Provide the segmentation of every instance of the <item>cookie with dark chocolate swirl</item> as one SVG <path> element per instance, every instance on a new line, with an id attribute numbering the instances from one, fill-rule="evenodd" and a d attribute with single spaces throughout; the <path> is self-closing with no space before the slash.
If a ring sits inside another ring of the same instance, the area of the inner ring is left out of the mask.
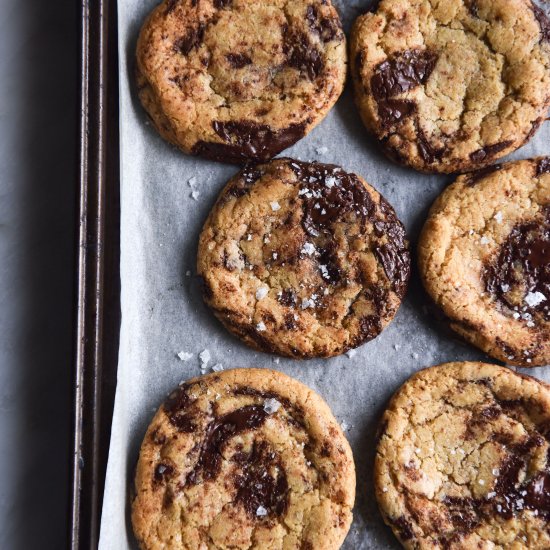
<path id="1" fill-rule="evenodd" d="M 550 387 L 534 378 L 518 374 L 507 368 L 483 363 L 466 362 L 446 364 L 425 369 L 412 376 L 395 394 L 382 418 L 375 462 L 375 486 L 377 499 L 385 521 L 407 549 L 429 548 L 435 550 L 491 548 L 544 550 L 550 548 L 550 407 Z"/>
<path id="2" fill-rule="evenodd" d="M 530 366 L 550 364 L 550 158 L 540 158 L 503 164 L 459 177 L 434 203 L 419 241 L 419 266 L 426 289 L 451 320 L 451 327 L 467 340 L 497 359 L 513 365 Z"/>
<path id="3" fill-rule="evenodd" d="M 410 256 L 404 228 L 389 203 L 359 176 L 334 165 L 302 162 L 290 159 L 277 159 L 269 163 L 245 169 L 232 178 L 220 195 L 205 224 L 199 241 L 198 273 L 203 279 L 205 300 L 228 330 L 256 349 L 295 358 L 328 357 L 343 353 L 376 337 L 393 318 L 405 293 L 410 273 Z"/>
<path id="4" fill-rule="evenodd" d="M 441 0 L 437 2 L 390 0 L 381 0 L 374 12 L 366 13 L 357 19 L 352 30 L 350 62 L 354 80 L 356 101 L 365 125 L 375 135 L 390 158 L 424 172 L 461 172 L 482 168 L 521 146 L 531 138 L 545 119 L 550 105 L 550 20 L 545 12 L 529 0 Z"/>
<path id="5" fill-rule="evenodd" d="M 132 517 L 134 531 L 142 550 L 218 549 L 241 548 L 262 550 L 268 548 L 338 550 L 351 524 L 355 490 L 355 471 L 350 447 L 326 403 L 314 392 L 299 382 L 279 372 L 261 369 L 235 369 L 193 379 L 179 386 L 168 398 L 155 415 L 143 440 L 136 472 Z"/>
<path id="6" fill-rule="evenodd" d="M 303 137 L 322 120 L 342 92 L 346 74 L 346 44 L 338 14 L 328 0 L 302 0 L 293 2 L 237 0 L 164 0 L 148 17 L 140 33 L 137 49 L 137 78 L 140 98 L 154 125 L 163 137 L 187 153 L 200 155 L 217 161 L 244 164 L 250 161 L 266 161 Z"/>

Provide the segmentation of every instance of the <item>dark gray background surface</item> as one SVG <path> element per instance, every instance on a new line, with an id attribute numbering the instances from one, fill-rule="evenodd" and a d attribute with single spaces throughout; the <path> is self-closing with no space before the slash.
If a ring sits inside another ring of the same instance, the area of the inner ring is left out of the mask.
<path id="1" fill-rule="evenodd" d="M 0 0 L 0 548 L 7 550 L 60 549 L 66 546 L 69 463 L 74 267 L 74 217 L 77 186 L 79 38 L 78 1 Z"/>

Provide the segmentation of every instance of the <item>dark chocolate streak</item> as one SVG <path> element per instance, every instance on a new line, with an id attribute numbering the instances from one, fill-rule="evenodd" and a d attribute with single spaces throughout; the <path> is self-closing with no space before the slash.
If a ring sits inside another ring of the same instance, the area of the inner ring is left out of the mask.
<path id="1" fill-rule="evenodd" d="M 283 515 L 287 510 L 289 489 L 284 469 L 279 455 L 264 441 L 255 441 L 250 453 L 239 451 L 230 459 L 238 465 L 238 472 L 235 476 L 236 502 L 241 504 L 250 515 L 257 518 L 257 509 L 261 506 L 266 509 L 266 517 Z M 203 481 L 215 479 L 220 471 L 224 447 L 230 439 L 246 431 L 253 430 L 262 426 L 269 415 L 262 405 L 248 405 L 213 420 L 206 428 L 206 434 L 199 448 L 198 458 L 193 469 L 186 477 L 184 485 L 195 485 Z M 188 393 L 191 386 L 183 385 L 170 395 L 164 405 L 164 409 L 171 423 L 179 427 L 180 418 L 190 416 L 189 408 L 193 402 Z M 283 405 L 292 425 L 305 429 L 302 410 L 287 399 L 272 392 L 263 392 L 247 387 L 238 387 L 233 390 L 233 395 L 248 395 L 265 399 L 270 398 L 276 399 Z M 172 477 L 175 471 L 172 465 L 159 462 L 154 471 L 154 482 L 158 484 Z"/>
<path id="2" fill-rule="evenodd" d="M 261 506 L 267 511 L 266 517 L 273 516 L 283 516 L 287 509 L 289 490 L 286 475 L 279 456 L 265 441 L 259 442 L 255 441 L 249 454 L 240 453 L 234 456 L 234 460 L 240 467 L 241 473 L 236 476 L 235 483 L 237 490 L 235 501 L 243 506 L 250 516 L 257 517 L 257 510 Z"/>
<path id="3" fill-rule="evenodd" d="M 307 122 L 292 124 L 285 128 L 278 130 L 274 130 L 268 126 L 246 121 L 230 121 L 226 122 L 214 121 L 213 128 L 217 135 L 225 141 L 223 143 L 200 141 L 196 143 L 192 150 L 193 154 L 200 155 L 216 161 L 244 164 L 249 161 L 266 161 L 304 136 Z"/>
<path id="4" fill-rule="evenodd" d="M 401 52 L 396 56 L 381 63 L 375 68 L 373 76 L 371 78 L 371 89 L 374 96 L 377 101 L 381 101 L 393 97 L 416 87 L 421 84 L 425 84 L 433 70 L 438 59 L 436 54 L 428 50 L 413 49 Z"/>
<path id="5" fill-rule="evenodd" d="M 345 172 L 337 166 L 319 163 L 304 163 L 292 160 L 290 165 L 301 183 L 301 190 L 308 192 L 302 196 L 304 214 L 302 220 L 303 227 L 307 234 L 315 237 L 322 233 L 331 234 L 332 223 L 345 220 L 349 215 L 359 218 L 362 226 L 369 220 L 373 222 L 375 235 L 381 239 L 386 234 L 387 242 L 375 247 L 374 251 L 382 265 L 394 291 L 402 298 L 410 273 L 410 260 L 404 228 L 389 203 L 382 197 L 378 206 L 383 216 L 377 216 L 377 207 L 361 182 L 354 174 Z M 342 275 L 334 244 L 330 240 L 320 251 L 319 263 L 327 266 L 328 276 L 324 278 L 332 284 L 340 281 Z"/>
<path id="6" fill-rule="evenodd" d="M 360 180 L 353 174 L 347 173 L 337 166 L 328 164 L 316 163 L 307 163 L 293 160 L 288 163 L 301 183 L 301 189 L 310 193 L 311 197 L 302 195 L 304 214 L 302 224 L 307 234 L 317 236 L 323 232 L 329 232 L 331 225 L 335 222 L 344 220 L 350 213 L 360 218 L 362 225 L 369 219 L 374 218 L 376 206 Z M 328 183 L 333 183 L 329 187 Z"/>
<path id="7" fill-rule="evenodd" d="M 536 312 L 540 312 L 546 320 L 550 320 L 550 206 L 543 207 L 541 220 L 515 226 L 501 247 L 497 257 L 485 268 L 483 274 L 486 290 L 496 297 L 500 302 L 509 308 L 532 315 Z M 517 293 L 519 287 L 522 297 L 531 292 L 541 292 L 547 299 L 535 306 L 531 306 L 523 301 L 519 305 L 510 297 Z"/>
<path id="8" fill-rule="evenodd" d="M 201 23 L 195 28 L 188 29 L 186 33 L 183 37 L 176 41 L 174 46 L 176 50 L 180 52 L 184 55 L 188 55 L 191 51 L 199 46 L 202 42 L 204 35 L 205 25 Z"/>
<path id="9" fill-rule="evenodd" d="M 227 60 L 232 67 L 237 69 L 242 68 L 253 63 L 249 56 L 245 54 L 240 54 L 230 53 L 225 56 Z"/>
<path id="10" fill-rule="evenodd" d="M 446 496 L 443 502 L 447 505 L 450 519 L 455 529 L 450 537 L 440 537 L 445 548 L 451 542 L 475 528 L 482 521 L 498 516 L 508 520 L 525 510 L 536 511 L 538 516 L 545 521 L 550 520 L 550 475 L 548 459 L 546 469 L 531 476 L 528 472 L 528 464 L 533 451 L 544 444 L 544 438 L 538 434 L 530 436 L 522 443 L 510 444 L 508 438 L 497 434 L 493 439 L 506 448 L 507 455 L 499 470 L 492 493 L 496 493 L 491 498 L 455 497 Z M 525 475 L 524 480 L 520 482 L 520 475 L 523 471 Z"/>
<path id="11" fill-rule="evenodd" d="M 533 10 L 536 18 L 539 23 L 541 30 L 541 42 L 543 41 L 550 42 L 550 19 L 546 13 L 537 5 L 533 4 Z"/>
<path id="12" fill-rule="evenodd" d="M 231 438 L 243 432 L 255 429 L 263 425 L 268 415 L 262 406 L 256 405 L 249 405 L 236 410 L 214 420 L 206 429 L 206 436 L 201 445 L 199 457 L 194 469 L 187 475 L 186 484 L 194 485 L 204 480 L 214 480 L 219 472 L 222 459 L 222 452 L 225 445 Z"/>
<path id="13" fill-rule="evenodd" d="M 493 157 L 498 153 L 507 148 L 513 144 L 513 140 L 509 140 L 486 146 L 471 153 L 470 158 L 475 162 L 483 162 L 489 160 Z"/>
<path id="14" fill-rule="evenodd" d="M 479 181 L 483 179 L 490 174 L 494 172 L 498 171 L 502 168 L 502 164 L 494 164 L 496 165 L 491 165 L 481 169 L 474 171 L 467 175 L 467 182 L 468 186 L 473 186 Z"/>
<path id="15" fill-rule="evenodd" d="M 385 217 L 385 221 L 374 221 L 374 228 L 375 234 L 380 237 L 387 234 L 388 242 L 379 247 L 375 248 L 375 253 L 381 262 L 388 277 L 392 284 L 393 289 L 399 297 L 403 297 L 405 293 L 411 269 L 411 261 L 406 238 L 404 227 L 398 219 L 393 209 L 385 199 L 381 195 L 379 206 Z"/>

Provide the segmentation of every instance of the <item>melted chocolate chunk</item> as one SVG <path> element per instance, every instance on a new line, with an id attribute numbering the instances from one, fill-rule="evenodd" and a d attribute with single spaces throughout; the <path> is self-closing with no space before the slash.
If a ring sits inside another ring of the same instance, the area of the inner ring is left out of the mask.
<path id="1" fill-rule="evenodd" d="M 413 538 L 414 534 L 410 522 L 403 516 L 395 519 L 390 520 L 390 522 L 396 529 L 401 540 L 405 541 Z"/>
<path id="2" fill-rule="evenodd" d="M 200 155 L 213 160 L 241 164 L 251 160 L 258 161 L 266 161 L 304 136 L 307 123 L 292 124 L 286 128 L 278 130 L 274 130 L 268 126 L 246 121 L 231 121 L 225 122 L 213 121 L 213 127 L 215 131 L 226 143 L 221 143 L 198 141 L 193 148 L 193 154 Z"/>
<path id="3" fill-rule="evenodd" d="M 232 4 L 232 0 L 214 0 L 214 7 L 217 9 L 222 9 L 226 7 L 228 7 Z"/>
<path id="4" fill-rule="evenodd" d="M 321 54 L 315 45 L 311 44 L 310 40 L 306 34 L 299 30 L 289 29 L 285 26 L 283 29 L 283 51 L 287 58 L 287 65 L 296 69 L 307 76 L 309 80 L 315 80 L 322 72 L 324 68 L 324 62 Z"/>
<path id="5" fill-rule="evenodd" d="M 190 387 L 188 384 L 183 384 L 173 391 L 164 402 L 164 409 L 168 415 L 169 414 L 177 412 L 181 412 L 187 409 L 192 402 L 192 400 L 189 396 L 187 392 Z"/>
<path id="6" fill-rule="evenodd" d="M 417 121 L 416 125 L 417 135 L 417 146 L 420 154 L 423 159 L 426 163 L 431 164 L 441 159 L 445 151 L 444 148 L 437 148 L 432 145 L 428 139 L 423 129 L 419 126 Z"/>
<path id="7" fill-rule="evenodd" d="M 484 278 L 486 290 L 496 297 L 500 302 L 529 320 L 534 313 L 540 312 L 546 320 L 550 320 L 550 206 L 546 206 L 542 211 L 543 219 L 539 221 L 518 225 L 512 229 L 511 233 L 501 247 L 497 257 L 493 261 L 484 271 Z M 538 298 L 541 294 L 545 299 L 535 304 L 524 298 L 529 294 Z M 514 296 L 519 289 L 523 299 L 519 304 Z"/>
<path id="8" fill-rule="evenodd" d="M 249 192 L 251 188 L 265 173 L 255 166 L 247 166 L 240 172 L 238 180 L 225 191 L 226 195 L 232 196 L 237 198 L 243 196 Z"/>
<path id="9" fill-rule="evenodd" d="M 192 50 L 197 48 L 202 43 L 204 35 L 205 28 L 205 24 L 201 24 L 196 28 L 188 29 L 187 33 L 175 43 L 175 49 L 180 52 L 184 55 L 188 55 Z"/>
<path id="10" fill-rule="evenodd" d="M 376 207 L 370 196 L 361 182 L 356 175 L 344 172 L 341 168 L 333 165 L 318 163 L 304 163 L 293 160 L 288 164 L 295 173 L 301 184 L 300 194 L 302 198 L 304 214 L 302 220 L 302 224 L 306 233 L 312 236 L 317 236 L 321 233 L 330 231 L 331 225 L 335 222 L 344 220 L 349 216 L 358 217 L 364 226 L 367 219 L 371 219 L 375 212 Z"/>
<path id="11" fill-rule="evenodd" d="M 434 68 L 438 58 L 436 54 L 428 50 L 413 49 L 402 52 L 396 56 L 381 63 L 375 68 L 373 76 L 371 78 L 371 87 L 373 95 L 378 102 L 395 96 L 426 83 Z"/>
<path id="12" fill-rule="evenodd" d="M 321 40 L 325 43 L 329 42 L 337 38 L 342 38 L 342 30 L 338 20 L 327 17 L 323 17 L 316 5 L 309 5 L 306 10 L 306 20 L 310 28 L 320 36 Z"/>
<path id="13" fill-rule="evenodd" d="M 498 171 L 502 168 L 502 164 L 494 164 L 496 165 L 491 165 L 481 169 L 475 171 L 468 174 L 467 179 L 467 183 L 469 186 L 473 186 L 479 181 L 483 179 L 490 174 L 496 171 Z"/>
<path id="14" fill-rule="evenodd" d="M 216 419 L 208 426 L 206 436 L 201 445 L 199 457 L 194 469 L 187 475 L 186 483 L 194 485 L 203 480 L 214 480 L 220 469 L 223 448 L 228 441 L 239 434 L 260 427 L 265 421 L 267 414 L 262 406 L 251 405 L 243 407 Z"/>
<path id="15" fill-rule="evenodd" d="M 509 140 L 486 146 L 469 154 L 472 161 L 476 162 L 480 162 L 484 161 L 489 160 L 497 154 L 508 147 L 513 144 L 513 140 Z"/>
<path id="16" fill-rule="evenodd" d="M 546 13 L 540 7 L 535 4 L 532 4 L 533 10 L 536 18 L 539 23 L 541 31 L 541 42 L 545 41 L 550 43 L 550 19 Z"/>
<path id="17" fill-rule="evenodd" d="M 541 159 L 538 164 L 536 170 L 536 176 L 539 177 L 544 173 L 550 173 L 550 157 L 546 157 L 542 159 Z"/>
<path id="18" fill-rule="evenodd" d="M 377 103 L 380 122 L 383 128 L 387 129 L 403 121 L 408 116 L 416 112 L 416 104 L 413 102 L 408 100 L 390 99 L 382 99 Z"/>
<path id="19" fill-rule="evenodd" d="M 165 11 L 165 15 L 167 15 L 172 12 L 175 8 L 178 2 L 178 0 L 169 0 L 166 5 Z"/>
<path id="20" fill-rule="evenodd" d="M 235 457 L 241 469 L 241 473 L 236 477 L 235 482 L 237 490 L 235 501 L 243 505 L 248 514 L 258 519 L 257 512 L 261 506 L 266 512 L 264 517 L 283 516 L 287 509 L 289 496 L 289 488 L 285 472 L 279 456 L 265 441 L 261 442 L 255 441 L 252 450 L 249 455 L 244 456 L 240 455 Z"/>
<path id="21" fill-rule="evenodd" d="M 245 54 L 236 54 L 230 53 L 225 56 L 230 65 L 234 68 L 240 69 L 248 65 L 252 64 L 251 58 Z"/>
<path id="22" fill-rule="evenodd" d="M 194 431 L 196 427 L 193 421 L 194 419 L 193 415 L 188 412 L 188 408 L 192 404 L 193 400 L 189 397 L 188 393 L 189 385 L 183 385 L 170 394 L 170 395 L 164 404 L 164 409 L 168 417 L 171 424 L 181 432 L 190 433 Z"/>
<path id="23" fill-rule="evenodd" d="M 278 296 L 278 302 L 282 305 L 289 307 L 292 307 L 296 305 L 297 301 L 295 292 L 290 288 L 282 291 Z"/>
<path id="24" fill-rule="evenodd" d="M 172 465 L 164 463 L 159 463 L 155 468 L 153 478 L 154 478 L 154 482 L 158 484 L 163 482 L 173 476 L 174 472 L 174 468 Z"/>
<path id="25" fill-rule="evenodd" d="M 478 8 L 476 0 L 465 0 L 465 5 L 467 6 L 468 10 L 472 16 L 478 18 Z"/>

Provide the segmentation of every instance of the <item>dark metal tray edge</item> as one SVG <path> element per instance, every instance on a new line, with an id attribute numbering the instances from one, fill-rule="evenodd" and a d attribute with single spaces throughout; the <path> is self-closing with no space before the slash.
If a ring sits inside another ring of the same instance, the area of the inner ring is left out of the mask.
<path id="1" fill-rule="evenodd" d="M 75 341 L 73 377 L 72 446 L 68 546 L 74 550 L 97 548 L 116 379 L 120 317 L 119 235 L 120 210 L 119 205 L 118 70 L 116 0 L 80 0 L 81 48 L 79 161 L 75 303 Z"/>

